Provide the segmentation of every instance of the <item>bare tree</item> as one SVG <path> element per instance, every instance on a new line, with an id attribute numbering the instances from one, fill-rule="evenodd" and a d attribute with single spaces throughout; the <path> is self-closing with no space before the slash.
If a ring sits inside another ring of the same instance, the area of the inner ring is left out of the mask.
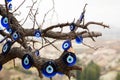
<path id="1" fill-rule="evenodd" d="M 1 34 L 4 38 L 4 39 L 0 41 L 0 43 L 1 43 L 6 40 L 5 46 L 4 44 L 3 47 L 2 52 L 0 55 L 0 65 L 2 68 L 2 65 L 6 64 L 8 61 L 13 60 L 16 58 L 18 58 L 22 59 L 22 65 L 27 69 L 29 69 L 31 66 L 36 68 L 38 71 L 40 78 L 43 78 L 42 72 L 43 74 L 47 71 L 42 69 L 47 68 L 49 70 L 53 69 L 53 73 L 54 72 L 59 72 L 66 75 L 70 79 L 71 76 L 75 76 L 69 71 L 74 70 L 82 70 L 82 68 L 76 65 L 66 65 L 63 60 L 66 55 L 72 53 L 72 55 L 76 57 L 76 56 L 72 50 L 72 45 L 71 41 L 75 39 L 79 36 L 82 38 L 91 38 L 95 42 L 94 37 L 102 36 L 103 35 L 99 32 L 90 31 L 88 26 L 92 24 L 97 25 L 103 26 L 105 28 L 109 28 L 109 26 L 102 24 L 104 23 L 94 22 L 89 22 L 85 23 L 84 21 L 85 13 L 85 8 L 87 4 L 84 7 L 80 17 L 77 21 L 74 20 L 73 22 L 61 23 L 54 25 L 49 26 L 45 29 L 42 28 L 42 27 L 45 22 L 46 15 L 50 13 L 49 12 L 53 10 L 54 12 L 54 0 L 53 2 L 53 6 L 44 16 L 44 17 L 43 21 L 41 25 L 39 25 L 36 19 L 36 15 L 38 14 L 38 8 L 35 9 L 35 13 L 32 12 L 32 10 L 34 6 L 35 3 L 36 5 L 36 0 L 35 2 L 32 0 L 33 2 L 33 3 L 30 7 L 29 13 L 28 14 L 23 23 L 21 25 L 19 22 L 14 16 L 16 11 L 23 5 L 26 0 L 23 1 L 18 8 L 17 8 L 12 12 L 10 12 L 11 7 L 8 2 L 12 0 L 5 0 L 5 6 L 1 4 L 0 5 L 0 15 L 1 15 L 3 19 L 3 23 L 7 24 L 7 26 L 5 25 L 4 24 L 5 30 L 0 30 L 0 36 Z M 70 41 L 71 46 L 67 49 L 64 50 L 61 55 L 58 59 L 50 59 L 35 55 L 36 51 L 35 46 L 34 48 L 35 43 L 40 43 L 42 46 L 37 50 L 39 51 L 47 46 L 51 45 L 57 49 L 58 50 L 59 50 L 53 43 L 60 40 L 66 40 Z M 27 18 L 30 18 L 33 22 L 33 28 L 29 29 L 27 29 L 23 28 L 23 24 L 27 21 Z M 36 34 L 36 37 L 41 37 L 42 39 L 41 41 L 37 41 L 34 39 L 30 40 L 30 39 L 26 37 L 35 37 Z M 66 27 L 70 27 L 71 32 L 63 32 L 63 28 Z M 21 45 L 21 47 L 10 47 L 15 43 L 17 43 Z M 59 28 L 62 30 L 58 32 L 57 32 L 52 29 Z M 48 75 L 51 74 L 52 72 L 48 72 L 48 74 L 47 76 L 51 79 L 52 79 L 52 77 Z M 25 58 L 26 60 L 26 56 L 28 60 L 25 66 L 24 62 Z M 29 43 L 32 42 L 33 44 L 33 46 L 29 46 L 28 43 Z M 38 28 L 36 29 L 35 30 L 35 26 L 36 24 Z M 79 28 L 83 29 L 81 30 L 83 31 L 78 31 Z M 52 38 L 52 40 L 48 40 L 48 38 Z M 52 65 L 48 67 L 45 67 L 49 65 Z M 83 44 L 85 45 L 84 42 Z M 53 68 L 50 67 L 52 66 Z M 89 45 L 88 47 L 90 47 Z M 6 32 L 7 31 L 9 32 Z M 28 63 L 30 64 L 27 64 Z"/>

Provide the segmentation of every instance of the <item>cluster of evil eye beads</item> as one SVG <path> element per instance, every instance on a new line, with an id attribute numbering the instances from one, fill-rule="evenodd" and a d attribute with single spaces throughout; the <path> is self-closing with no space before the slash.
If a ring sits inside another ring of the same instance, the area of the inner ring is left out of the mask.
<path id="1" fill-rule="evenodd" d="M 8 19 L 6 16 L 3 16 L 1 19 L 1 25 L 8 31 L 6 32 L 10 32 L 9 33 L 14 41 L 14 42 L 11 41 L 10 40 L 6 42 L 3 46 L 2 50 L 2 54 L 7 54 L 9 51 L 13 43 L 17 40 L 20 38 L 20 34 L 16 31 L 15 31 L 9 26 Z M 1 44 L 5 39 L 6 41 L 7 36 L 5 36 L 3 40 L 0 41 Z"/>
<path id="2" fill-rule="evenodd" d="M 78 37 L 77 35 L 75 39 L 76 43 L 78 43 L 79 44 L 83 42 L 83 38 L 80 34 Z M 63 47 L 64 51 L 65 50 L 71 46 L 70 42 L 69 41 L 65 41 Z M 76 27 L 75 23 L 71 23 L 70 26 L 70 31 L 73 31 L 77 28 Z M 79 19 L 80 23 L 81 23 L 84 17 L 85 12 L 83 11 L 81 14 L 80 18 Z"/>
<path id="3" fill-rule="evenodd" d="M 55 62 L 55 61 L 50 60 L 46 62 L 42 65 L 40 70 L 44 76 L 48 78 L 52 78 L 54 76 L 58 73 L 59 74 L 64 74 L 62 73 L 57 71 L 58 67 L 58 66 Z M 67 66 L 73 66 L 76 62 L 77 59 L 74 53 L 70 52 L 66 52 L 63 57 L 62 60 L 63 64 Z M 22 66 L 26 69 L 28 69 L 32 67 L 34 62 L 34 60 L 30 54 L 25 54 L 22 59 Z M 35 52 L 35 55 L 38 56 L 40 55 L 36 55 L 36 52 L 39 53 L 37 49 Z"/>
<path id="4" fill-rule="evenodd" d="M 63 43 L 62 47 L 64 50 L 68 50 L 71 46 L 71 44 L 70 40 L 67 40 Z M 80 35 L 78 35 L 78 37 L 77 35 L 75 39 L 76 43 L 81 44 L 83 41 L 83 37 Z M 71 23 L 70 26 L 70 31 L 74 31 L 76 28 L 76 27 L 75 23 Z M 82 11 L 80 18 L 79 17 L 80 23 L 82 21 L 84 17 L 84 13 Z"/>
<path id="5" fill-rule="evenodd" d="M 66 51 L 66 53 L 63 55 L 62 60 L 63 64 L 67 66 L 71 66 L 75 65 L 75 64 L 77 60 L 76 55 L 75 54 L 71 52 L 67 52 L 67 50 L 71 47 L 71 42 L 68 40 L 66 40 L 62 45 L 62 49 L 63 47 L 64 51 Z M 57 73 L 60 74 L 64 74 L 62 73 L 57 71 L 58 65 L 54 62 L 56 61 L 50 61 L 52 60 L 45 62 L 42 66 L 40 71 L 41 71 L 44 76 L 50 78 L 54 77 Z M 30 54 L 25 54 L 22 59 L 22 66 L 26 69 L 28 69 L 33 66 L 34 60 Z M 41 37 L 41 33 L 40 30 L 35 30 L 34 35 L 34 36 L 38 38 Z M 39 50 L 35 50 L 35 56 L 39 56 Z"/>
<path id="6" fill-rule="evenodd" d="M 7 54 L 10 50 L 13 43 L 20 38 L 20 36 L 18 32 L 13 30 L 10 26 L 8 21 L 8 17 L 6 16 L 2 16 L 1 20 L 1 24 L 3 28 L 4 27 L 8 33 L 12 36 L 13 41 L 11 40 L 7 40 L 5 44 L 3 45 L 2 50 L 2 55 L 7 55 Z M 12 0 L 6 0 L 8 4 L 8 6 L 7 4 L 8 10 L 12 10 L 12 3 L 11 5 Z M 1 43 L 7 39 L 7 36 L 5 36 L 0 42 Z M 0 71 L 2 68 L 2 64 L 0 64 Z"/>
<path id="7" fill-rule="evenodd" d="M 57 73 L 60 74 L 64 74 L 62 72 L 58 72 L 57 68 L 58 70 L 58 66 L 55 61 L 51 60 L 50 60 L 46 62 L 42 65 L 40 70 L 45 77 L 50 78 L 54 77 Z M 71 47 L 71 42 L 67 40 L 68 41 L 65 41 L 62 45 L 62 47 L 65 51 L 65 53 L 62 58 L 62 63 L 67 66 L 72 66 L 76 64 L 77 59 L 75 54 L 71 52 L 66 51 Z M 32 67 L 34 62 L 34 60 L 30 54 L 25 54 L 22 59 L 22 66 L 26 69 L 28 69 Z M 35 56 L 39 56 L 39 50 L 35 50 Z"/>
<path id="8" fill-rule="evenodd" d="M 62 60 L 63 64 L 67 66 L 72 66 L 76 64 L 77 59 L 75 54 L 71 52 L 67 52 L 67 51 L 71 46 L 71 41 L 69 40 L 67 40 L 63 42 L 62 47 L 66 53 L 63 55 Z M 58 65 L 54 62 L 56 61 L 50 61 L 52 60 L 45 62 L 42 66 L 41 70 L 42 74 L 46 77 L 51 78 L 57 74 L 58 72 L 58 74 L 62 74 L 62 73 L 57 71 L 57 69 Z M 6 17 L 2 17 L 1 22 L 2 26 L 6 28 L 6 29 L 12 36 L 13 40 L 15 40 L 15 41 L 19 39 L 20 37 L 19 33 L 15 31 L 14 31 L 9 27 L 8 22 L 8 18 Z M 28 69 L 32 67 L 34 62 L 34 61 L 33 57 L 29 54 L 25 54 L 22 59 L 22 66 L 26 69 Z M 5 56 L 9 51 L 12 45 L 12 42 L 10 41 L 8 41 L 3 45 L 2 52 Z M 34 36 L 38 38 L 41 37 L 41 33 L 40 30 L 35 30 L 34 35 Z M 83 41 L 83 40 L 82 36 L 77 36 L 75 40 L 77 43 L 82 43 Z M 75 25 L 73 22 L 70 26 L 70 30 L 73 31 L 75 30 Z M 39 56 L 39 50 L 36 50 L 35 53 L 36 56 Z M 9 4 L 9 9 L 13 8 L 12 7 L 12 4 Z M 0 63 L 0 70 L 2 69 L 2 65 Z M 13 0 L 7 0 L 8 3 L 12 1 Z"/>

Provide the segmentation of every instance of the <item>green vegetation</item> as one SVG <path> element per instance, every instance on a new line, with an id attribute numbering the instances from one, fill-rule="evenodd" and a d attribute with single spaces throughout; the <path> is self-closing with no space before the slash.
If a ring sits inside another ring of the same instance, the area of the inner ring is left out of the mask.
<path id="1" fill-rule="evenodd" d="M 120 80 L 120 72 L 118 72 L 116 79 L 116 80 Z"/>
<path id="2" fill-rule="evenodd" d="M 91 61 L 83 71 L 84 72 L 77 71 L 77 76 L 76 80 L 99 80 L 100 74 L 100 67 L 92 61 Z"/>

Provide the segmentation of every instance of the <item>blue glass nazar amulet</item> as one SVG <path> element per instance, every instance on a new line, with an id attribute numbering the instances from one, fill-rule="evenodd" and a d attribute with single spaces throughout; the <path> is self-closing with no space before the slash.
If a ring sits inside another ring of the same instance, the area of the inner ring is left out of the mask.
<path id="1" fill-rule="evenodd" d="M 34 36 L 38 38 L 41 37 L 41 32 L 39 30 L 35 30 L 34 35 Z"/>
<path id="2" fill-rule="evenodd" d="M 7 0 L 7 2 L 11 2 L 13 0 Z"/>
<path id="3" fill-rule="evenodd" d="M 6 17 L 2 17 L 1 20 L 1 25 L 6 28 L 8 28 L 9 27 L 8 22 L 8 18 Z"/>
<path id="4" fill-rule="evenodd" d="M 71 52 L 66 52 L 66 53 L 63 57 L 63 59 L 62 59 L 64 63 L 68 66 L 72 66 L 76 63 L 77 59 L 75 54 Z"/>
<path id="5" fill-rule="evenodd" d="M 25 54 L 22 59 L 22 65 L 25 69 L 29 69 L 33 64 L 33 62 L 34 62 L 32 57 L 28 54 Z"/>
<path id="6" fill-rule="evenodd" d="M 62 47 L 65 51 L 69 49 L 71 47 L 71 43 L 70 40 L 67 40 L 63 42 Z"/>
<path id="7" fill-rule="evenodd" d="M 51 78 L 56 75 L 57 71 L 56 67 L 57 69 L 57 64 L 56 66 L 55 62 L 51 61 L 47 61 L 49 62 L 44 63 L 41 70 L 42 70 L 42 74 L 46 77 Z"/>
<path id="8" fill-rule="evenodd" d="M 20 37 L 19 33 L 18 32 L 14 32 L 12 35 L 12 37 L 15 41 L 19 39 Z"/>
<path id="9" fill-rule="evenodd" d="M 10 2 L 8 5 L 8 9 L 11 10 L 12 10 L 12 4 Z"/>
<path id="10" fill-rule="evenodd" d="M 36 50 L 35 53 L 36 56 L 39 56 L 39 50 Z"/>
<path id="11" fill-rule="evenodd" d="M 80 36 L 77 36 L 75 40 L 77 44 L 78 43 L 79 44 L 83 42 L 83 38 L 80 34 Z"/>
<path id="12" fill-rule="evenodd" d="M 7 41 L 3 46 L 2 50 L 2 54 L 5 55 L 10 51 L 12 44 L 12 42 L 11 41 Z"/>
<path id="13" fill-rule="evenodd" d="M 10 27 L 9 26 L 6 30 L 8 31 L 10 35 L 13 34 L 14 30 Z"/>
<path id="14" fill-rule="evenodd" d="M 75 30 L 75 25 L 76 24 L 72 23 L 70 25 L 70 30 L 73 31 Z"/>

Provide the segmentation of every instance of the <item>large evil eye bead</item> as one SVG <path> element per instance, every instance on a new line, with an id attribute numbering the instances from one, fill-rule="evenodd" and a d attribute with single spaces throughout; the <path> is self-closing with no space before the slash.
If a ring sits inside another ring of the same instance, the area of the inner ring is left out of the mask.
<path id="1" fill-rule="evenodd" d="M 2 64 L 0 64 L 0 72 L 2 69 Z"/>
<path id="2" fill-rule="evenodd" d="M 29 69 L 33 64 L 33 59 L 29 54 L 25 54 L 22 59 L 22 65 L 25 69 Z"/>
<path id="3" fill-rule="evenodd" d="M 79 44 L 83 42 L 83 37 L 81 36 L 77 36 L 75 40 L 77 44 L 78 43 Z"/>
<path id="4" fill-rule="evenodd" d="M 2 50 L 2 54 L 6 55 L 10 50 L 12 43 L 11 41 L 7 41 L 3 46 Z"/>
<path id="5" fill-rule="evenodd" d="M 34 34 L 34 36 L 38 38 L 41 37 L 41 32 L 38 30 L 36 30 Z"/>
<path id="6" fill-rule="evenodd" d="M 36 56 L 39 56 L 39 50 L 36 50 L 35 53 Z"/>
<path id="7" fill-rule="evenodd" d="M 19 33 L 15 32 L 12 34 L 12 37 L 15 41 L 18 40 L 20 36 Z"/>
<path id="8" fill-rule="evenodd" d="M 1 20 L 1 24 L 3 27 L 8 28 L 8 18 L 6 17 L 2 17 Z"/>
<path id="9" fill-rule="evenodd" d="M 71 52 L 67 52 L 63 57 L 63 62 L 68 66 L 73 66 L 76 62 L 77 59 L 75 54 Z"/>
<path id="10" fill-rule="evenodd" d="M 62 44 L 62 48 L 65 50 L 67 50 L 71 47 L 71 43 L 70 40 L 68 40 L 64 41 L 64 43 Z"/>
<path id="11" fill-rule="evenodd" d="M 75 24 L 73 22 L 70 26 L 70 30 L 73 31 L 75 30 Z"/>
<path id="12" fill-rule="evenodd" d="M 55 63 L 53 61 L 50 61 L 46 62 L 44 65 L 43 63 L 42 70 L 43 75 L 49 78 L 50 78 L 56 75 L 57 72 L 56 67 L 57 67 Z"/>
<path id="13" fill-rule="evenodd" d="M 7 0 L 7 2 L 11 2 L 13 0 Z"/>
<path id="14" fill-rule="evenodd" d="M 12 4 L 10 2 L 8 5 L 8 9 L 11 10 L 12 10 Z"/>

